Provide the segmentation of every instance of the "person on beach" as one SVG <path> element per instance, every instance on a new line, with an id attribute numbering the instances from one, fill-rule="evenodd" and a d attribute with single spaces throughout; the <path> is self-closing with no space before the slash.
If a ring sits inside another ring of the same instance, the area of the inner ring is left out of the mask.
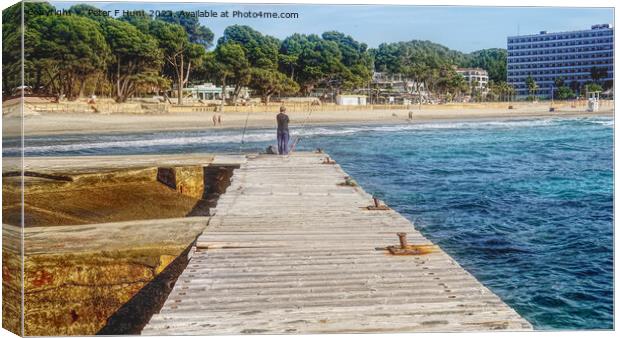
<path id="1" fill-rule="evenodd" d="M 214 128 L 216 125 L 217 127 L 217 116 L 215 113 L 212 118 Z"/>
<path id="2" fill-rule="evenodd" d="M 217 122 L 219 126 L 222 126 L 222 118 L 221 113 L 219 116 L 218 114 Z"/>
<path id="3" fill-rule="evenodd" d="M 281 155 L 287 155 L 289 151 L 288 147 L 289 139 L 289 128 L 288 130 L 289 118 L 286 112 L 286 108 L 282 105 L 280 108 L 280 113 L 276 115 L 277 125 L 277 131 L 278 153 Z"/>

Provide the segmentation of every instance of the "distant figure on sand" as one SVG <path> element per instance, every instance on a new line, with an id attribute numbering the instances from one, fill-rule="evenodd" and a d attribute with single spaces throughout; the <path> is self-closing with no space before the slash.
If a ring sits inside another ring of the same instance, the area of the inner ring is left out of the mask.
<path id="1" fill-rule="evenodd" d="M 287 155 L 289 151 L 288 147 L 289 139 L 289 128 L 288 130 L 289 118 L 286 113 L 286 109 L 283 105 L 280 108 L 280 113 L 276 116 L 277 124 L 277 131 L 278 153 L 281 155 Z"/>
<path id="2" fill-rule="evenodd" d="M 214 114 L 212 118 L 213 124 L 215 127 L 217 124 L 217 114 Z"/>
<path id="3" fill-rule="evenodd" d="M 219 116 L 218 114 L 217 122 L 219 126 L 222 126 L 222 118 L 221 113 Z"/>
<path id="4" fill-rule="evenodd" d="M 408 112 L 408 117 L 409 121 L 413 120 L 413 112 L 411 111 Z"/>

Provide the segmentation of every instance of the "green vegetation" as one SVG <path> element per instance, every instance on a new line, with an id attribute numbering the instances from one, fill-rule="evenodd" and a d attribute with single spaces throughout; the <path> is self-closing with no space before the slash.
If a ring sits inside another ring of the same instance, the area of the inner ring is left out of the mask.
<path id="1" fill-rule="evenodd" d="M 136 92 L 140 86 L 149 85 L 161 88 L 167 86 L 167 81 L 157 73 L 161 69 L 163 61 L 163 54 L 158 45 L 158 41 L 153 37 L 143 33 L 129 23 L 117 20 L 107 20 L 103 26 L 103 29 L 112 53 L 112 59 L 109 64 L 108 71 L 109 77 L 115 89 L 114 94 L 116 101 L 123 102 L 130 96 Z"/>
<path id="2" fill-rule="evenodd" d="M 54 8 L 46 3 L 25 3 L 24 64 L 25 84 L 35 92 L 53 95 L 59 98 L 64 97 L 70 100 L 96 93 L 113 97 L 120 103 L 139 91 L 168 90 L 173 82 L 180 93 L 191 77 L 192 67 L 200 65 L 206 48 L 212 44 L 213 34 L 208 28 L 199 25 L 197 20 L 183 19 L 178 15 L 157 21 L 147 17 L 136 17 L 115 19 L 90 13 L 98 8 L 87 5 L 74 5 L 69 10 L 73 15 L 49 15 Z M 20 85 L 19 77 L 20 63 L 20 4 L 16 4 L 3 12 L 3 52 L 5 72 L 3 86 L 4 95 L 11 95 L 14 88 Z M 182 104 L 182 95 L 178 95 L 178 102 Z"/>
<path id="3" fill-rule="evenodd" d="M 491 49 L 486 49 L 474 52 L 468 55 L 469 60 L 464 64 L 468 67 L 476 67 L 485 69 L 488 73 L 489 79 L 498 83 L 507 81 L 507 51 L 504 49 L 493 48 Z"/>
<path id="4" fill-rule="evenodd" d="M 538 85 L 534 79 L 530 74 L 526 79 L 525 82 L 528 89 L 529 95 L 528 99 L 535 100 L 538 89 Z"/>
<path id="5" fill-rule="evenodd" d="M 145 16 L 127 16 L 116 18 L 93 15 L 97 8 L 89 5 L 75 5 L 70 8 L 71 15 L 48 15 L 54 8 L 49 3 L 25 3 L 25 84 L 34 92 L 71 100 L 95 94 L 112 97 L 118 102 L 125 102 L 128 98 L 149 93 L 167 93 L 174 88 L 179 105 L 183 102 L 183 88 L 196 83 L 212 82 L 222 86 L 222 95 L 232 86 L 231 104 L 237 103 L 242 89 L 247 86 L 266 103 L 275 95 L 308 95 L 319 92 L 328 95 L 353 92 L 362 89 L 370 90 L 373 71 L 402 75 L 422 85 L 417 87 L 420 100 L 422 88 L 449 101 L 466 94 L 477 100 L 483 99 L 483 93 L 456 72 L 456 67 L 473 67 L 486 69 L 490 79 L 485 100 L 506 100 L 514 96 L 514 89 L 506 83 L 507 52 L 503 49 L 486 49 L 466 54 L 429 41 L 414 41 L 381 44 L 375 50 L 341 32 L 329 31 L 322 34 L 293 34 L 282 40 L 261 33 L 247 26 L 235 25 L 227 27 L 215 44 L 211 29 L 201 25 L 197 18 L 176 13 L 156 18 Z M 9 97 L 20 84 L 21 53 L 20 42 L 20 3 L 3 11 L 3 93 Z M 579 88 L 574 83 L 557 85 L 557 98 L 571 98 Z M 590 71 L 595 84 L 608 86 L 597 82 L 606 77 L 606 70 L 595 68 Z M 535 95 L 538 87 L 531 77 L 527 81 L 531 96 Z"/>
<path id="6" fill-rule="evenodd" d="M 26 28 L 25 41 L 25 59 L 29 61 L 25 68 L 33 71 L 39 79 L 44 78 L 47 83 L 46 87 L 50 88 L 59 96 L 66 96 L 69 100 L 84 96 L 86 81 L 90 78 L 104 72 L 111 59 L 111 52 L 100 26 L 97 22 L 81 16 L 40 16 L 33 19 Z"/>
<path id="7" fill-rule="evenodd" d="M 174 79 L 177 89 L 177 96 L 178 104 L 182 104 L 183 95 L 182 90 L 189 80 L 192 66 L 200 63 L 205 52 L 204 46 L 190 42 L 188 32 L 181 26 L 177 24 L 172 24 L 159 20 L 152 20 L 149 25 L 149 33 L 156 38 L 159 43 L 159 47 L 163 54 L 166 64 L 163 70 L 163 74 L 170 78 Z"/>
<path id="8" fill-rule="evenodd" d="M 506 80 L 506 72 L 507 52 L 502 49 L 486 49 L 467 54 L 453 50 L 441 45 L 428 41 L 413 40 L 408 42 L 387 43 L 381 44 L 377 49 L 370 51 L 375 60 L 375 69 L 382 72 L 402 74 L 418 83 L 422 83 L 424 87 L 434 93 L 443 95 L 448 100 L 463 94 L 469 95 L 474 98 L 481 98 L 482 93 L 476 88 L 475 84 L 471 86 L 463 81 L 463 77 L 456 73 L 455 67 L 484 68 L 489 74 L 490 81 L 497 85 L 497 90 L 502 92 L 496 95 L 496 99 L 508 97 L 508 92 Z"/>
<path id="9" fill-rule="evenodd" d="M 558 87 L 556 95 L 557 99 L 563 100 L 576 98 L 575 97 L 575 94 L 572 89 L 566 86 L 562 86 Z"/>
<path id="10" fill-rule="evenodd" d="M 495 82 L 490 79 L 489 86 L 489 91 L 487 95 L 486 99 L 490 101 L 509 101 L 513 98 L 516 93 L 515 89 L 505 81 Z"/>
<path id="11" fill-rule="evenodd" d="M 585 86 L 586 91 L 589 92 L 599 92 L 603 91 L 603 87 L 600 85 L 596 83 L 590 83 Z"/>

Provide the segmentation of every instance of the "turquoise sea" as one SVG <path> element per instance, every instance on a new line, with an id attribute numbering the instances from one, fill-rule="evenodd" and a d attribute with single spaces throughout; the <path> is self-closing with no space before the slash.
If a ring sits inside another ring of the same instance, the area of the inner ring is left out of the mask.
<path id="1" fill-rule="evenodd" d="M 415 224 L 416 228 L 454 257 L 459 263 L 539 329 L 613 329 L 613 119 L 602 117 L 493 121 L 424 123 L 414 124 L 358 126 L 311 126 L 291 130 L 293 135 L 303 135 L 298 148 L 304 150 L 323 148 L 368 192 L 377 195 Z M 261 151 L 275 142 L 275 131 L 266 129 L 248 130 L 245 136 L 246 143 L 240 146 L 241 134 L 239 130 L 209 130 L 204 131 L 38 137 L 26 139 L 25 155 L 79 155 Z M 4 156 L 18 156 L 17 139 L 3 140 Z"/>

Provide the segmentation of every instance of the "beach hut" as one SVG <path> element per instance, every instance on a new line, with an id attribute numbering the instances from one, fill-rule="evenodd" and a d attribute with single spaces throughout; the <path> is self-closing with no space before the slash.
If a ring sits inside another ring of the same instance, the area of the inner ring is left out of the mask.
<path id="1" fill-rule="evenodd" d="M 366 95 L 338 95 L 336 98 L 336 103 L 339 105 L 365 105 L 367 104 Z"/>

